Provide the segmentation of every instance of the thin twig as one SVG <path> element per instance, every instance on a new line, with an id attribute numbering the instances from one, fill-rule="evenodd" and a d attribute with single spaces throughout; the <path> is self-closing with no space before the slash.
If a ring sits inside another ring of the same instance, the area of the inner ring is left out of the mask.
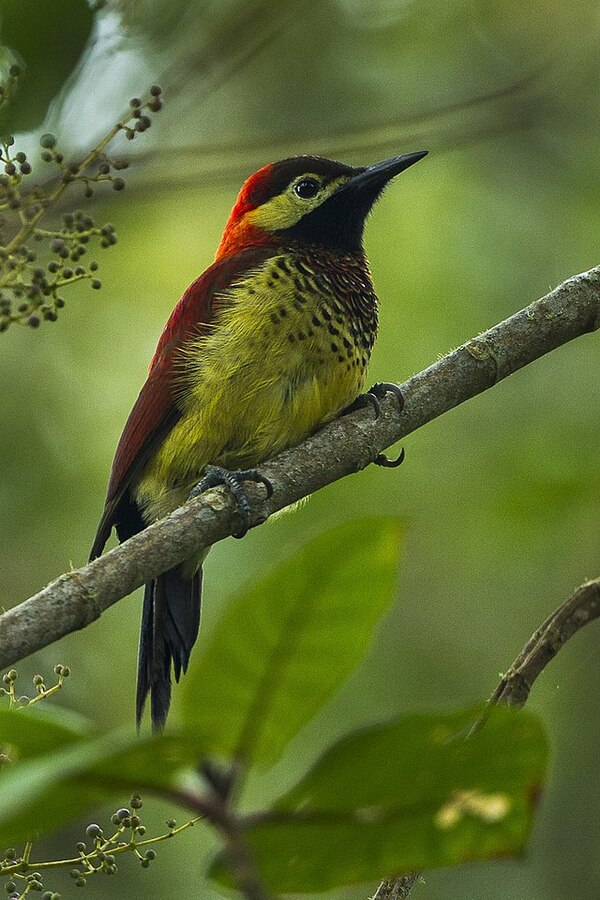
<path id="1" fill-rule="evenodd" d="M 262 472 L 274 485 L 273 495 L 265 501 L 263 486 L 249 484 L 247 491 L 252 525 L 258 525 L 275 512 L 349 474 L 362 470 L 390 445 L 557 347 L 600 326 L 600 267 L 566 280 L 549 294 L 455 350 L 401 385 L 406 404 L 400 415 L 395 397 L 387 396 L 376 419 L 369 408 L 336 419 L 297 447 L 287 451 L 263 465 Z M 6 667 L 95 620 L 103 611 L 147 581 L 231 534 L 236 528 L 235 503 L 223 488 L 216 488 L 195 499 L 86 566 L 63 575 L 34 596 L 0 616 L 0 668 Z"/>

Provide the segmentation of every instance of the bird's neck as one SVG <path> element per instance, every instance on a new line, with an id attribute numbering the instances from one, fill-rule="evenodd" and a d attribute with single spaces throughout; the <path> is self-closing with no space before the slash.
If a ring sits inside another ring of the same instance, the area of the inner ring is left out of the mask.
<path id="1" fill-rule="evenodd" d="M 281 239 L 273 233 L 254 225 L 243 218 L 235 220 L 230 219 L 226 226 L 215 256 L 215 261 L 231 256 L 249 248 L 266 247 L 271 246 L 278 249 L 282 244 Z"/>

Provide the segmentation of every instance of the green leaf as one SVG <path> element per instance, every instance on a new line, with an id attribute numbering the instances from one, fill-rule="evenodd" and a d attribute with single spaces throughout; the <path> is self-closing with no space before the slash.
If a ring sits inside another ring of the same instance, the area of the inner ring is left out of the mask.
<path id="1" fill-rule="evenodd" d="M 93 17 L 91 10 L 86 0 L 3 0 L 0 13 L 0 31 L 5 67 L 16 61 L 22 68 L 14 100 L 1 110 L 2 133 L 32 130 L 41 124 L 52 100 L 62 87 L 79 59 L 90 35 Z"/>
<path id="2" fill-rule="evenodd" d="M 0 771 L 0 846 L 12 845 L 51 831 L 95 805 L 119 797 L 122 805 L 133 790 L 148 790 L 159 792 L 168 789 L 177 773 L 186 766 L 193 766 L 197 761 L 197 748 L 187 746 L 175 736 L 158 736 L 140 739 L 129 729 L 105 735 L 61 725 L 56 717 L 25 710 L 0 710 L 0 745 L 5 747 L 10 760 Z"/>
<path id="3" fill-rule="evenodd" d="M 530 828 L 535 803 L 544 779 L 547 759 L 547 744 L 542 724 L 530 714 L 499 707 L 482 730 L 465 741 L 466 729 L 477 715 L 473 710 L 443 715 L 421 715 L 350 736 L 327 752 L 308 775 L 264 816 L 250 817 L 247 838 L 262 878 L 273 892 L 320 892 L 342 885 L 379 879 L 393 874 L 521 853 Z M 211 873 L 223 881 L 224 872 L 220 861 Z"/>
<path id="4" fill-rule="evenodd" d="M 69 712 L 50 708 L 42 709 L 37 705 L 28 709 L 10 709 L 6 704 L 0 707 L 0 747 L 10 748 L 10 756 L 14 759 L 23 760 L 38 757 L 76 742 L 85 736 L 91 730 L 85 720 Z"/>
<path id="5" fill-rule="evenodd" d="M 211 644 L 192 667 L 184 682 L 183 703 L 185 726 L 213 750 L 265 766 L 274 763 L 282 754 L 289 740 L 318 712 L 364 655 L 379 619 L 393 601 L 402 526 L 396 519 L 371 518 L 340 525 L 307 544 L 293 557 L 271 572 L 263 581 L 231 603 L 213 634 Z"/>

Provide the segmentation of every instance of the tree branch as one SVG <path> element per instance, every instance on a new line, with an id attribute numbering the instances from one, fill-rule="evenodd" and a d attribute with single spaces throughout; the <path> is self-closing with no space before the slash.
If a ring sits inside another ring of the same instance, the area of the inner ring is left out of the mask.
<path id="1" fill-rule="evenodd" d="M 412 892 L 412 888 L 416 885 L 420 877 L 419 873 L 413 873 L 400 876 L 397 878 L 387 879 L 381 883 L 377 891 L 371 900 L 406 900 Z"/>
<path id="2" fill-rule="evenodd" d="M 287 451 L 265 464 L 261 471 L 275 485 L 272 497 L 264 501 L 264 487 L 250 484 L 247 490 L 253 525 L 259 524 L 275 512 L 341 478 L 364 468 L 384 449 L 454 407 L 489 388 L 517 370 L 576 337 L 600 328 L 600 266 L 566 281 L 544 297 L 444 357 L 401 385 L 406 403 L 400 415 L 394 397 L 385 398 L 377 419 L 369 407 L 335 420 L 297 447 Z M 215 489 L 197 498 L 88 565 L 61 576 L 37 594 L 0 616 L 0 669 L 5 667 L 97 619 L 103 611 L 144 583 L 235 531 L 235 506 L 224 488 Z"/>

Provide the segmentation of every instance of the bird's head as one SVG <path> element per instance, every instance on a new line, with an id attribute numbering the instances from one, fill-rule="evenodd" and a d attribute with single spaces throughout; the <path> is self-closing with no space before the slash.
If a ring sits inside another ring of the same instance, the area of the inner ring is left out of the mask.
<path id="1" fill-rule="evenodd" d="M 388 182 L 395 176 L 424 157 L 426 150 L 386 160 L 368 167 L 353 167 L 321 157 L 303 156 L 290 158 L 264 166 L 244 183 L 228 220 L 216 257 L 220 259 L 243 249 L 272 243 L 276 245 L 291 241 L 322 246 L 344 252 L 360 250 L 365 220 L 374 203 Z"/>

